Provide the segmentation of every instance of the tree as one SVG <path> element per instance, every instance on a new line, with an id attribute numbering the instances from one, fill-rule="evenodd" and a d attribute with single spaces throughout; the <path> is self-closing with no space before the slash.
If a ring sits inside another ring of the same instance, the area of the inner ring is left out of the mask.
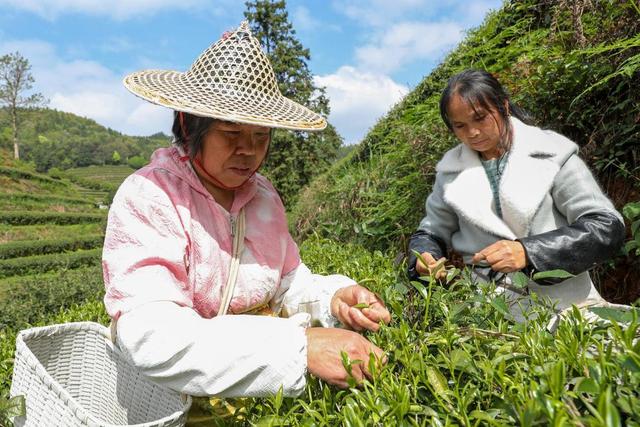
<path id="1" fill-rule="evenodd" d="M 11 118 L 13 133 L 14 155 L 16 159 L 20 159 L 18 140 L 18 108 L 31 108 L 44 105 L 46 102 L 45 98 L 39 93 L 35 93 L 25 97 L 23 93 L 29 91 L 32 87 L 34 80 L 31 74 L 31 67 L 27 59 L 21 56 L 19 52 L 0 56 L 0 106 L 8 107 Z"/>
<path id="2" fill-rule="evenodd" d="M 324 88 L 315 86 L 307 63 L 310 59 L 310 53 L 297 39 L 292 25 L 288 20 L 285 1 L 258 0 L 245 2 L 246 10 L 244 14 L 250 24 L 253 34 L 260 42 L 271 62 L 280 89 L 283 95 L 313 110 L 326 118 L 330 111 L 329 104 Z M 309 133 L 303 132 L 281 131 L 276 132 L 270 148 L 269 154 L 264 166 L 264 172 L 273 182 L 287 205 L 292 205 L 299 190 L 315 176 L 325 171 L 335 159 L 343 140 L 331 124 L 322 132 Z"/>
<path id="3" fill-rule="evenodd" d="M 118 151 L 114 151 L 112 155 L 112 159 L 111 159 L 113 164 L 119 164 L 121 159 L 121 156 Z"/>

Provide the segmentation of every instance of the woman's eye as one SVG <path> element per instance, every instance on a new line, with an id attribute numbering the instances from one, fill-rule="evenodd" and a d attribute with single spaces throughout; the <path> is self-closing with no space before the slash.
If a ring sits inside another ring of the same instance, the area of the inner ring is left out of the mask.
<path id="1" fill-rule="evenodd" d="M 255 136 L 258 140 L 263 141 L 269 138 L 269 133 L 258 133 L 260 134 L 255 134 Z"/>
<path id="2" fill-rule="evenodd" d="M 474 119 L 477 121 L 482 121 L 488 116 L 484 115 L 481 115 L 483 116 L 478 116 Z"/>

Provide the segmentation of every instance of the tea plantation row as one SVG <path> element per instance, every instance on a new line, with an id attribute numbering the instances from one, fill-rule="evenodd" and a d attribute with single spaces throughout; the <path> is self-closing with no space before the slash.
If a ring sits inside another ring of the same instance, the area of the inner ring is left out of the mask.
<path id="1" fill-rule="evenodd" d="M 381 366 L 370 360 L 345 360 L 345 368 L 355 363 L 369 363 L 375 378 L 357 387 L 341 391 L 311 377 L 303 395 L 296 399 L 279 396 L 263 399 L 248 399 L 244 410 L 233 420 L 226 420 L 227 425 L 349 425 L 408 425 L 580 425 L 599 426 L 640 425 L 640 345 L 638 341 L 639 325 L 637 313 L 594 309 L 600 320 L 589 323 L 578 309 L 568 313 L 553 335 L 546 328 L 553 311 L 541 305 L 531 313 L 531 320 L 523 324 L 514 323 L 501 296 L 495 294 L 491 285 L 482 286 L 474 283 L 466 271 L 450 270 L 445 284 L 410 284 L 388 254 L 367 251 L 361 247 L 312 237 L 301 245 L 302 258 L 315 272 L 347 274 L 380 294 L 387 303 L 393 317 L 392 323 L 367 337 L 386 351 L 387 363 Z M 90 286 L 91 274 L 98 276 L 100 268 L 96 267 L 87 276 L 74 272 L 48 276 L 53 288 L 55 280 L 65 280 L 64 288 L 75 288 L 79 299 L 86 298 L 84 303 L 71 305 L 62 310 L 34 318 L 33 311 L 54 308 L 54 300 L 46 308 L 41 298 L 31 302 L 36 310 L 14 314 L 31 323 L 44 324 L 83 320 L 107 323 L 97 282 Z M 13 347 L 19 324 L 14 322 L 0 332 L 0 387 L 5 395 L 10 383 Z M 59 297 L 67 301 L 69 293 Z"/>

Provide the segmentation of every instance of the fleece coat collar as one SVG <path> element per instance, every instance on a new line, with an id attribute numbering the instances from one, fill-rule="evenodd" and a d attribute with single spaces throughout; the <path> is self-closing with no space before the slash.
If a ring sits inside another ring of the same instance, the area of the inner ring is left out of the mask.
<path id="1" fill-rule="evenodd" d="M 477 227 L 497 236 L 511 240 L 529 235 L 533 219 L 542 202 L 553 186 L 554 179 L 560 168 L 571 155 L 578 152 L 577 145 L 565 137 L 554 132 L 527 125 L 515 118 L 511 118 L 514 135 L 511 150 L 499 186 L 499 194 L 503 218 L 498 217 L 492 208 L 493 196 L 489 182 L 480 159 L 479 153 L 462 144 L 448 151 L 436 167 L 437 172 L 457 175 L 449 183 L 444 185 L 444 200 L 455 210 L 458 215 Z"/>

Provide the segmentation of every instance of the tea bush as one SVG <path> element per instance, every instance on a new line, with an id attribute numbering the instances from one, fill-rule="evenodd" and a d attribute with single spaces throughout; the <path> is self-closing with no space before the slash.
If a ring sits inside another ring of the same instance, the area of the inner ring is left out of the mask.
<path id="1" fill-rule="evenodd" d="M 0 329 L 7 328 L 21 328 L 43 321 L 60 310 L 85 301 L 100 301 L 104 294 L 104 287 L 101 267 L 97 265 L 75 269 L 61 269 L 48 273 L 13 277 L 0 280 Z"/>
<path id="2" fill-rule="evenodd" d="M 61 186 L 67 186 L 67 184 L 57 179 L 55 179 L 47 175 L 32 172 L 22 169 L 3 166 L 0 166 L 0 175 L 4 175 L 14 179 L 25 179 L 38 181 Z"/>
<path id="3" fill-rule="evenodd" d="M 382 296 L 393 315 L 392 323 L 366 336 L 386 351 L 387 365 L 379 366 L 372 360 L 344 360 L 345 366 L 356 363 L 369 363 L 374 378 L 357 387 L 341 391 L 310 376 L 305 393 L 298 398 L 285 398 L 280 395 L 262 399 L 247 399 L 247 408 L 234 420 L 221 421 L 221 425 L 294 426 L 329 425 L 374 426 L 461 425 L 582 425 L 599 426 L 640 425 L 640 332 L 637 311 L 623 313 L 609 309 L 593 309 L 588 314 L 601 318 L 595 322 L 587 322 L 584 311 L 569 311 L 552 335 L 546 327 L 554 311 L 542 303 L 531 311 L 531 320 L 521 325 L 513 321 L 503 297 L 495 293 L 493 286 L 474 283 L 468 272 L 451 269 L 445 282 L 410 283 L 405 279 L 401 264 L 395 267 L 391 255 L 378 251 L 371 252 L 358 245 L 338 243 L 312 236 L 300 246 L 303 260 L 315 272 L 348 274 Z M 40 319 L 38 325 L 80 320 L 108 321 L 101 302 L 95 300 Z M 0 334 L 0 396 L 8 397 L 16 328 L 8 326 Z"/>
<path id="4" fill-rule="evenodd" d="M 102 234 L 71 238 L 61 238 L 49 240 L 15 241 L 0 245 L 0 260 L 12 258 L 55 253 L 83 249 L 94 249 L 102 246 L 104 239 Z"/>
<path id="5" fill-rule="evenodd" d="M 99 265 L 102 253 L 102 247 L 97 249 L 81 250 L 67 254 L 63 253 L 58 253 L 15 258 L 0 260 L 0 278 L 16 275 L 26 275 L 40 273 L 57 269 L 62 269 L 77 268 L 83 266 Z"/>
<path id="6" fill-rule="evenodd" d="M 244 418 L 236 420 L 237 424 L 268 425 L 400 425 L 624 425 L 640 425 L 640 360 L 639 325 L 637 312 L 622 313 L 606 309 L 594 309 L 602 318 L 596 322 L 588 322 L 579 310 L 569 311 L 554 335 L 546 329 L 553 310 L 542 305 L 532 310 L 530 320 L 524 324 L 514 324 L 503 298 L 495 294 L 491 285 L 482 286 L 475 284 L 467 272 L 450 271 L 445 285 L 408 283 L 402 270 L 393 267 L 391 257 L 379 252 L 371 253 L 356 245 L 342 245 L 313 237 L 301 246 L 303 259 L 315 271 L 348 273 L 384 297 L 393 316 L 392 323 L 377 333 L 367 333 L 370 339 L 386 351 L 388 359 L 386 366 L 378 367 L 371 361 L 346 361 L 346 363 L 370 363 L 375 378 L 358 388 L 339 390 L 310 377 L 305 394 L 295 400 L 278 396 L 267 399 L 252 399 Z"/>
<path id="7" fill-rule="evenodd" d="M 106 220 L 106 214 L 76 213 L 57 213 L 41 212 L 19 211 L 11 211 L 9 212 L 0 212 L 0 224 L 19 225 L 46 224 L 44 223 L 61 225 L 72 224 L 77 224 L 91 222 L 100 222 Z"/>
<path id="8" fill-rule="evenodd" d="M 46 194 L 35 194 L 19 192 L 14 193 L 4 193 L 0 194 L 0 202 L 6 202 L 7 204 L 12 202 L 19 203 L 27 201 L 39 202 L 45 204 L 53 205 L 54 204 L 77 205 L 94 205 L 94 202 L 91 201 L 84 198 L 72 197 L 68 197 Z"/>
<path id="9" fill-rule="evenodd" d="M 104 223 L 83 223 L 67 225 L 49 224 L 40 224 L 21 226 L 16 226 L 0 223 L 0 241 L 5 242 L 11 242 L 21 240 L 49 240 L 71 238 L 78 238 L 82 236 L 100 234 L 104 234 Z"/>

